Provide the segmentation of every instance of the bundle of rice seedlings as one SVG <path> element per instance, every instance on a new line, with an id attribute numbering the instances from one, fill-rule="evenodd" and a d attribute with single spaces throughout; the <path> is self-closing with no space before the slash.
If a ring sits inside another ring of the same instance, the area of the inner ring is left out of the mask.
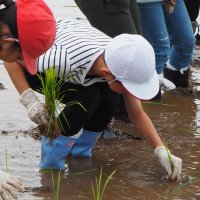
<path id="1" fill-rule="evenodd" d="M 51 69 L 46 70 L 44 76 L 40 75 L 38 75 L 41 82 L 42 86 L 41 90 L 39 92 L 43 93 L 45 98 L 45 103 L 49 116 L 49 123 L 48 127 L 47 127 L 43 125 L 39 126 L 39 131 L 41 135 L 45 135 L 51 139 L 52 140 L 54 139 L 61 134 L 62 130 L 63 132 L 64 130 L 60 121 L 58 117 L 61 108 L 63 108 L 62 100 L 65 92 L 68 92 L 66 91 L 61 91 L 61 87 L 63 86 L 64 82 L 63 80 L 56 77 L 56 72 L 54 68 L 49 68 Z M 76 105 L 76 104 L 80 106 L 85 110 L 85 109 L 81 104 L 81 103 L 76 101 L 75 100 L 63 106 L 65 107 Z M 70 126 L 66 117 L 63 113 L 62 113 L 65 120 L 69 127 L 71 127 Z"/>

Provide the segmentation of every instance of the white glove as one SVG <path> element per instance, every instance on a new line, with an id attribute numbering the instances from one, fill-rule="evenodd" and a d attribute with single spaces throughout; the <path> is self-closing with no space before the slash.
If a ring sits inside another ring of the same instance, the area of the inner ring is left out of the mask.
<path id="1" fill-rule="evenodd" d="M 154 151 L 154 154 L 158 157 L 161 164 L 165 169 L 168 173 L 168 175 L 171 180 L 178 179 L 180 176 L 182 169 L 182 159 L 171 154 L 169 150 L 167 153 L 167 149 L 163 146 L 157 146 Z M 169 157 L 170 155 L 172 163 L 170 163 Z M 169 156 L 168 154 L 169 152 Z"/>
<path id="2" fill-rule="evenodd" d="M 39 101 L 38 97 L 35 95 L 34 91 L 30 88 L 26 90 L 21 94 L 20 99 L 19 99 L 22 104 L 26 108 L 28 113 L 28 117 L 34 122 L 39 125 L 44 125 L 48 126 L 49 116 L 47 111 L 45 107 L 45 104 Z"/>
<path id="3" fill-rule="evenodd" d="M 13 177 L 9 174 L 1 170 L 0 171 L 0 199 L 7 200 L 17 199 L 17 192 L 20 191 L 24 191 L 24 189 L 21 184 L 20 181 Z"/>

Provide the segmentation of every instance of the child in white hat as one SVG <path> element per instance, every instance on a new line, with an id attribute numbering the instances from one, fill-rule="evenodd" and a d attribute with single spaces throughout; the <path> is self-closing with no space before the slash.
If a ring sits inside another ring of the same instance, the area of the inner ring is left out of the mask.
<path id="1" fill-rule="evenodd" d="M 78 101 L 86 108 L 87 112 L 79 106 L 73 106 L 64 108 L 59 116 L 61 122 L 64 129 L 60 136 L 50 142 L 46 136 L 42 136 L 42 142 L 40 168 L 45 169 L 65 169 L 65 158 L 69 155 L 76 157 L 92 157 L 92 150 L 101 134 L 112 118 L 119 104 L 120 94 L 123 95 L 129 116 L 134 126 L 142 136 L 154 150 L 155 155 L 158 157 L 161 164 L 165 169 L 171 179 L 176 179 L 181 173 L 182 160 L 171 154 L 173 169 L 168 158 L 168 153 L 152 123 L 144 111 L 141 104 L 140 99 L 145 100 L 153 98 L 157 93 L 159 89 L 159 82 L 155 68 L 155 56 L 152 46 L 143 37 L 138 35 L 122 34 L 112 39 L 98 30 L 88 25 L 78 23 L 77 21 L 72 21 L 61 19 L 57 19 L 56 23 L 57 27 L 57 33 L 55 41 L 51 48 L 44 54 L 38 58 L 37 71 L 40 75 L 44 75 L 45 71 L 51 67 L 55 68 L 58 78 L 63 80 L 64 84 L 62 88 L 63 96 L 62 103 L 66 104 L 72 101 Z M 20 68 L 25 66 L 23 62 L 18 61 L 15 63 L 5 63 L 6 68 L 10 73 L 11 78 L 20 94 L 20 102 L 27 108 L 29 117 L 36 123 L 40 125 L 44 124 L 48 127 L 48 116 L 44 104 L 39 101 L 33 90 L 41 89 L 41 84 L 37 75 L 32 75 L 27 71 Z M 19 75 L 17 80 L 10 71 L 14 71 Z M 67 125 L 63 116 L 67 117 L 70 127 Z M 72 78 L 68 80 L 69 74 Z"/>

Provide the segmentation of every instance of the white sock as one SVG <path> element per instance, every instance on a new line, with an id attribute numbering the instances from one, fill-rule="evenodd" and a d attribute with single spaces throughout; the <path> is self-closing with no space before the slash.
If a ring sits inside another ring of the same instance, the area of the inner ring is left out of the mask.
<path id="1" fill-rule="evenodd" d="M 180 71 L 181 74 L 184 74 L 184 71 L 187 71 L 189 67 L 181 68 L 183 69 L 178 70 L 175 68 L 170 64 L 169 65 L 169 60 L 166 64 L 166 68 L 176 71 Z"/>

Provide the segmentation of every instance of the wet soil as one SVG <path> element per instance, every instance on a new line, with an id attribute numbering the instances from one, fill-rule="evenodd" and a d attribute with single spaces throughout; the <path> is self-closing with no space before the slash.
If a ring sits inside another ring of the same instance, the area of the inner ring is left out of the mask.
<path id="1" fill-rule="evenodd" d="M 128 120 L 124 120 L 117 119 L 113 120 L 110 126 L 115 132 L 118 138 L 110 139 L 101 138 L 94 150 L 94 155 L 92 159 L 80 158 L 68 158 L 67 162 L 69 167 L 67 173 L 61 173 L 61 177 L 60 200 L 92 199 L 92 191 L 91 184 L 99 174 L 102 166 L 104 178 L 109 175 L 112 171 L 117 170 L 106 191 L 104 199 L 119 200 L 147 199 L 151 200 L 160 199 L 200 199 L 200 177 L 200 165 L 199 161 L 200 149 L 200 107 L 199 94 L 193 93 L 191 88 L 195 85 L 199 85 L 200 63 L 200 59 L 194 59 L 192 63 L 190 85 L 190 89 L 186 90 L 179 89 L 169 92 L 165 92 L 162 97 L 162 101 L 147 102 L 143 102 L 143 107 L 150 117 L 163 140 L 167 143 L 173 154 L 177 155 L 183 159 L 183 167 L 182 180 L 178 182 L 172 182 L 163 178 L 166 174 L 155 157 L 153 155 L 153 151 L 134 129 Z M 6 169 L 22 181 L 23 185 L 28 189 L 27 192 L 20 194 L 19 200 L 40 200 L 53 199 L 53 195 L 52 178 L 51 173 L 41 173 L 38 169 L 38 165 L 40 158 L 40 139 L 37 128 L 27 117 L 24 109 L 18 102 L 18 96 L 9 79 L 2 65 L 0 66 L 1 78 L 6 88 L 0 91 L 0 137 L 1 141 L 0 150 L 0 165 L 1 169 Z M 181 188 L 177 189 L 182 184 L 187 184 Z M 9 162 L 6 168 L 6 159 Z M 55 171 L 54 178 L 58 175 Z"/>
<path id="2" fill-rule="evenodd" d="M 95 177 L 99 176 L 100 170 L 103 166 L 103 180 L 112 172 L 117 170 L 105 191 L 104 199 L 115 200 L 161 200 L 165 199 L 182 200 L 196 200 L 200 199 L 200 107 L 200 95 L 192 91 L 192 87 L 200 85 L 200 47 L 197 47 L 194 53 L 190 76 L 190 89 L 184 90 L 178 89 L 174 91 L 166 92 L 162 97 L 162 101 L 152 102 L 143 102 L 144 109 L 150 117 L 159 133 L 163 139 L 168 145 L 173 154 L 177 155 L 183 159 L 183 165 L 182 180 L 178 182 L 169 181 L 163 178 L 166 174 L 153 154 L 153 149 L 151 149 L 135 130 L 128 120 L 114 119 L 110 126 L 118 137 L 111 139 L 107 139 L 101 138 L 94 150 L 94 154 L 92 159 L 84 158 L 68 158 L 68 171 L 61 173 L 60 192 L 59 200 L 88 200 L 92 199 L 92 193 L 91 182 L 95 183 Z M 52 174 L 49 172 L 39 172 L 38 165 L 40 158 L 40 139 L 37 128 L 28 118 L 25 110 L 18 101 L 19 97 L 6 72 L 2 64 L 0 66 L 0 81 L 5 87 L 0 90 L 0 139 L 1 143 L 0 148 L 0 169 L 7 170 L 22 181 L 23 185 L 27 188 L 27 192 L 19 194 L 19 200 L 42 200 L 53 199 L 54 190 L 52 185 Z M 80 17 L 80 13 L 76 9 L 72 12 L 71 7 L 65 7 L 70 11 L 68 16 Z M 58 5 L 64 7 L 63 1 L 58 1 Z M 58 172 L 54 171 L 53 176 L 56 179 Z M 63 9 L 60 15 L 64 15 Z M 50 5 L 54 6 L 53 1 Z"/>

